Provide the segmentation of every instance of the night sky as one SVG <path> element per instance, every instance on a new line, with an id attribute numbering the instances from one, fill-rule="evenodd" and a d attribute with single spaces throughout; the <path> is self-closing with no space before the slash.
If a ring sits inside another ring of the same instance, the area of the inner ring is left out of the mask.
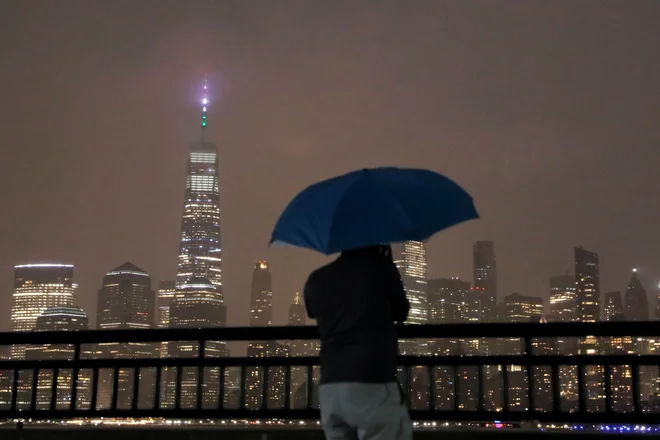
<path id="1" fill-rule="evenodd" d="M 631 267 L 637 266 L 651 298 L 660 279 L 660 25 L 659 0 L 478 1 L 458 0 L 233 1 L 99 0 L 1 0 L 0 5 L 0 201 L 0 288 L 1 328 L 7 329 L 14 264 L 50 261 L 75 263 L 80 303 L 95 323 L 96 296 L 104 273 L 130 259 L 155 280 L 175 277 L 187 154 L 190 143 L 199 139 L 199 88 L 206 72 L 212 88 L 208 136 L 219 148 L 225 289 L 230 325 L 247 325 L 251 272 L 255 259 L 268 259 L 272 264 L 276 324 L 285 322 L 288 305 L 312 269 L 326 260 L 310 251 L 266 247 L 276 217 L 296 191 L 317 180 L 354 169 L 383 165 L 429 167 L 456 180 L 472 194 L 483 219 L 444 231 L 428 243 L 430 276 L 458 276 L 471 281 L 472 243 L 480 238 L 496 240 L 500 297 L 511 292 L 548 296 L 548 277 L 572 270 L 572 248 L 580 244 L 601 254 L 602 291 L 626 289 Z"/>

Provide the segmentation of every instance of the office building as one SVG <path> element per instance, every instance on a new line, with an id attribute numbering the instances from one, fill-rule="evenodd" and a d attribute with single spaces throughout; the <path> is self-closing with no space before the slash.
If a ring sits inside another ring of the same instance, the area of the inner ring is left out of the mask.
<path id="1" fill-rule="evenodd" d="M 54 307 L 45 310 L 37 319 L 35 331 L 70 331 L 89 330 L 88 318 L 85 312 L 79 307 Z M 40 346 L 34 346 L 25 350 L 25 360 L 65 360 L 72 359 L 74 354 L 74 346 L 70 344 L 48 344 Z M 37 384 L 36 409 L 50 409 L 52 394 L 53 370 L 43 369 L 38 371 Z M 91 404 L 91 387 L 92 371 L 88 369 L 82 369 L 78 371 L 77 380 L 76 409 L 89 409 Z M 72 371 L 67 369 L 58 370 L 56 405 L 56 409 L 68 409 L 71 403 Z M 30 389 L 20 390 L 19 386 L 19 393 L 29 393 Z M 19 400 L 27 400 L 27 397 Z"/>
<path id="2" fill-rule="evenodd" d="M 423 241 L 407 241 L 402 243 L 393 244 L 392 249 L 394 262 L 400 273 L 405 291 L 410 304 L 410 310 L 406 324 L 423 324 L 427 322 L 428 318 L 427 289 L 427 274 L 426 247 Z M 428 350 L 428 345 L 425 341 L 403 340 L 400 343 L 400 350 L 402 354 L 425 354 Z"/>
<path id="3" fill-rule="evenodd" d="M 127 262 L 106 273 L 101 288 L 98 293 L 97 308 L 97 325 L 99 330 L 133 330 L 154 328 L 155 324 L 155 294 L 151 286 L 151 277 L 143 270 L 132 263 Z M 95 356 L 101 358 L 123 358 L 128 359 L 157 357 L 157 343 L 99 343 Z M 152 407 L 155 390 L 155 370 L 142 369 L 138 378 L 140 393 L 139 407 Z M 118 395 L 116 399 L 119 408 L 129 408 L 133 398 L 133 371 L 121 369 L 119 374 Z M 106 409 L 111 408 L 114 396 L 112 392 L 113 380 L 111 370 L 102 370 L 99 375 L 100 379 L 97 400 L 98 409 Z"/>
<path id="4" fill-rule="evenodd" d="M 576 282 L 575 275 L 571 274 L 566 275 L 552 276 L 550 279 L 550 315 L 554 316 L 559 322 L 573 322 L 578 321 L 578 304 L 576 288 Z"/>
<path id="5" fill-rule="evenodd" d="M 35 330 L 37 319 L 45 310 L 54 307 L 74 307 L 76 302 L 76 286 L 73 282 L 74 269 L 73 265 L 61 264 L 40 263 L 17 265 L 14 269 L 14 286 L 12 296 L 10 331 L 31 331 Z M 15 344 L 11 349 L 12 360 L 23 360 L 25 353 L 25 346 Z"/>
<path id="6" fill-rule="evenodd" d="M 209 280 L 202 278 L 192 278 L 180 289 L 176 289 L 176 295 L 170 307 L 170 328 L 193 328 L 226 327 L 226 308 L 223 295 L 219 291 Z M 220 371 L 218 367 L 205 368 L 202 392 L 203 392 L 202 403 L 205 408 L 218 407 L 219 403 L 219 391 Z M 181 393 L 179 397 L 181 408 L 194 408 L 197 403 L 197 368 L 184 368 L 182 374 Z M 170 342 L 168 349 L 170 357 L 199 357 L 199 344 L 195 341 Z M 207 341 L 204 348 L 204 357 L 208 358 L 229 356 L 225 341 Z M 163 403 L 164 407 L 172 407 L 176 403 L 175 388 L 175 376 L 177 370 L 173 369 L 168 377 L 168 384 Z"/>
<path id="7" fill-rule="evenodd" d="M 626 289 L 625 308 L 626 321 L 649 321 L 649 306 L 646 291 L 639 278 L 637 270 L 633 269 L 630 281 Z"/>
<path id="8" fill-rule="evenodd" d="M 222 288 L 220 206 L 218 175 L 218 164 L 217 149 L 215 145 L 206 141 L 208 96 L 206 84 L 202 101 L 201 138 L 199 142 L 194 143 L 191 147 L 188 162 L 182 221 L 178 268 L 176 278 L 176 288 L 181 289 L 191 278 L 204 278 L 211 282 L 219 294 L 223 294 Z"/>
<path id="9" fill-rule="evenodd" d="M 491 322 L 495 321 L 496 314 L 497 292 L 497 270 L 494 243 L 493 241 L 477 241 L 473 247 L 473 286 L 475 295 L 472 296 L 472 300 L 468 307 L 470 310 L 479 311 L 479 322 Z"/>

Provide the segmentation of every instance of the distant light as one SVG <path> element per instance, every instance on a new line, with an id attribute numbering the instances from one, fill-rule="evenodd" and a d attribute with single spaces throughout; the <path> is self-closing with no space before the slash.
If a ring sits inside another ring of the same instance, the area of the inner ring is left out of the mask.
<path id="1" fill-rule="evenodd" d="M 206 112 L 207 110 L 206 106 L 203 107 L 203 112 Z"/>
<path id="2" fill-rule="evenodd" d="M 203 98 L 202 103 L 204 105 L 208 104 L 208 100 L 207 98 Z"/>

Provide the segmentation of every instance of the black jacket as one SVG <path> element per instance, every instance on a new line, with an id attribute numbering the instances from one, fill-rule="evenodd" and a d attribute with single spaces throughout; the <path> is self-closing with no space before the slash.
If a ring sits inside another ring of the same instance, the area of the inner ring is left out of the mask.
<path id="1" fill-rule="evenodd" d="M 347 382 L 385 383 L 396 380 L 398 344 L 395 322 L 402 323 L 407 318 L 409 306 L 399 273 L 390 255 L 385 255 L 377 247 L 344 253 L 333 262 L 314 271 L 308 278 L 304 291 L 305 305 L 309 316 L 317 320 L 321 343 L 321 383 Z"/>

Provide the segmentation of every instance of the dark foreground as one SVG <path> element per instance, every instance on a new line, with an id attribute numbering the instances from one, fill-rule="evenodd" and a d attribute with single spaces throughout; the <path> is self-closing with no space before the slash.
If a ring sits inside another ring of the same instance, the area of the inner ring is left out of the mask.
<path id="1" fill-rule="evenodd" d="M 301 429 L 279 428 L 264 429 L 244 428 L 172 427 L 54 427 L 27 427 L 19 432 L 15 427 L 3 426 L 0 430 L 0 439 L 5 440 L 117 440 L 273 440 L 324 440 L 321 430 L 305 428 Z M 520 429 L 469 429 L 463 430 L 415 431 L 415 440 L 432 439 L 455 440 L 490 440 L 507 439 L 522 440 L 541 435 L 545 440 L 558 440 L 568 436 L 576 439 L 596 439 L 604 436 L 627 437 L 650 437 L 643 434 L 605 434 L 601 432 L 543 432 Z"/>

